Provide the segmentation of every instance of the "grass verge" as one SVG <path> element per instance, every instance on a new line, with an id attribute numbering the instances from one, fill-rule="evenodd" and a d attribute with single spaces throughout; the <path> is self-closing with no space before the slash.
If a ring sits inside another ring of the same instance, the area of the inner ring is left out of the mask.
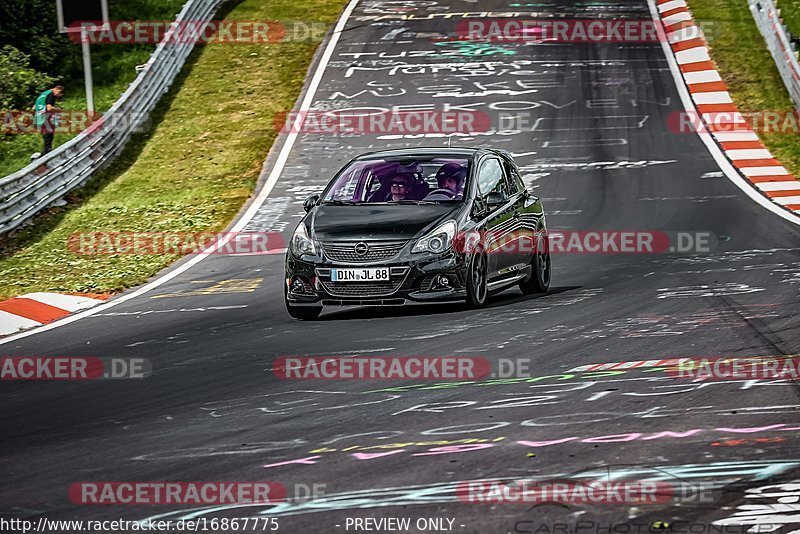
<path id="1" fill-rule="evenodd" d="M 711 30 L 707 36 L 711 55 L 734 101 L 741 112 L 783 111 L 792 112 L 794 108 L 773 60 L 749 10 L 747 0 L 686 0 L 698 24 L 709 23 Z M 757 132 L 763 143 L 782 164 L 796 176 L 800 176 L 800 137 L 795 133 L 777 133 Z M 781 4 L 785 10 L 792 4 L 787 2 Z"/>
<path id="2" fill-rule="evenodd" d="M 277 134 L 273 126 L 274 114 L 291 109 L 299 93 L 318 41 L 268 44 L 206 45 L 195 50 L 170 92 L 162 99 L 154 115 L 154 129 L 133 139 L 119 158 L 84 188 L 71 194 L 68 207 L 54 209 L 38 217 L 34 225 L 0 241 L 0 300 L 33 291 L 107 293 L 140 284 L 178 258 L 174 255 L 78 255 L 68 251 L 67 240 L 77 232 L 128 231 L 145 232 L 220 231 L 231 221 L 251 193 L 267 153 Z M 346 0 L 242 0 L 224 13 L 226 20 L 278 20 L 334 23 Z"/>

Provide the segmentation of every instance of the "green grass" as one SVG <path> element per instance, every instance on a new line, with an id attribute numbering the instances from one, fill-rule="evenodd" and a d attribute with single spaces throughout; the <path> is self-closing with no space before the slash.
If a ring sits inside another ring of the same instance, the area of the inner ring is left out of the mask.
<path id="1" fill-rule="evenodd" d="M 154 45 L 138 45 L 106 44 L 92 46 L 92 54 L 95 109 L 102 112 L 108 110 L 136 77 L 135 66 L 146 63 L 155 49 Z M 109 5 L 109 12 L 111 20 L 173 20 L 186 0 L 110 0 Z M 30 155 L 42 149 L 41 136 L 33 134 L 20 134 L 0 140 L 0 177 L 5 176 L 22 168 L 30 162 Z M 66 88 L 66 94 L 60 105 L 63 109 L 83 111 L 87 109 L 83 77 L 63 82 Z M 59 146 L 75 136 L 75 134 L 56 134 L 53 147 Z M 77 54 L 81 45 L 75 44 Z M 31 95 L 31 101 L 35 100 L 37 95 Z"/>
<path id="2" fill-rule="evenodd" d="M 800 36 L 800 0 L 778 0 L 776 3 L 777 7 L 781 10 L 781 15 L 790 32 L 796 36 Z"/>
<path id="3" fill-rule="evenodd" d="M 794 108 L 773 60 L 749 10 L 747 0 L 688 0 L 688 5 L 699 24 L 710 23 L 709 43 L 711 55 L 739 110 L 743 112 L 780 111 L 792 112 Z M 790 133 L 774 133 L 757 132 L 763 143 L 782 164 L 796 176 L 800 176 L 800 136 Z M 781 2 L 783 16 L 800 21 L 800 16 L 793 0 Z"/>
<path id="4" fill-rule="evenodd" d="M 176 83 L 158 106 L 153 130 L 132 140 L 121 157 L 85 188 L 72 194 L 67 207 L 54 209 L 36 219 L 36 224 L 0 242 L 0 299 L 35 291 L 85 292 L 94 293 L 115 292 L 141 283 L 175 260 L 176 256 L 118 255 L 79 256 L 67 250 L 67 240 L 72 233 L 104 231 L 217 231 L 223 229 L 235 216 L 252 191 L 264 159 L 277 134 L 273 126 L 274 114 L 293 108 L 318 42 L 298 42 L 249 45 L 209 45 L 196 49 Z M 242 0 L 225 15 L 226 20 L 298 20 L 334 23 L 346 0 Z"/>

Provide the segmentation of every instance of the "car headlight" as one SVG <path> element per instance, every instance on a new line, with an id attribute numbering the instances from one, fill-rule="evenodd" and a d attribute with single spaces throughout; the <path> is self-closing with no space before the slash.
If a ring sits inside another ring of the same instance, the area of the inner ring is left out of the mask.
<path id="1" fill-rule="evenodd" d="M 298 226 L 293 235 L 291 241 L 291 246 L 293 253 L 299 257 L 307 254 L 312 255 L 317 255 L 317 248 L 315 243 L 309 236 L 306 229 L 305 223 L 301 222 Z"/>
<path id="2" fill-rule="evenodd" d="M 425 236 L 419 239 L 412 249 L 412 253 L 422 252 L 441 253 L 449 250 L 452 246 L 455 236 L 457 228 L 455 222 L 451 220 L 444 223 Z"/>

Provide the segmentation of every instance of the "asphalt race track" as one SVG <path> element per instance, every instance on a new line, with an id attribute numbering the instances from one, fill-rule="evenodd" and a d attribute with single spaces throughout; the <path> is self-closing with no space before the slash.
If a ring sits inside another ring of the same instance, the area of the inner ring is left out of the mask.
<path id="1" fill-rule="evenodd" d="M 499 1 L 360 1 L 348 20 L 312 101 L 315 110 L 427 105 L 489 114 L 489 130 L 452 138 L 453 146 L 491 146 L 513 152 L 529 188 L 543 200 L 550 229 L 711 232 L 715 248 L 704 254 L 554 254 L 551 292 L 524 298 L 516 289 L 503 292 L 477 313 L 460 306 L 336 311 L 315 322 L 293 321 L 283 305 L 283 256 L 211 256 L 152 291 L 70 324 L 2 344 L 3 356 L 54 355 L 149 358 L 155 372 L 144 380 L 3 383 L 0 516 L 57 519 L 278 517 L 282 532 L 347 532 L 347 518 L 412 518 L 411 532 L 446 532 L 412 526 L 418 518 L 451 518 L 453 533 L 557 532 L 583 534 L 645 532 L 658 521 L 672 524 L 668 532 L 719 532 L 720 525 L 738 525 L 724 532 L 754 532 L 763 524 L 782 534 L 798 528 L 797 498 L 800 467 L 798 391 L 793 381 L 747 380 L 696 383 L 669 378 L 662 368 L 623 366 L 611 371 L 572 370 L 581 366 L 683 357 L 772 356 L 800 353 L 800 227 L 759 206 L 725 176 L 697 135 L 673 133 L 667 126 L 670 115 L 684 109 L 666 58 L 659 43 L 472 43 L 454 40 L 463 12 L 517 11 L 522 18 L 650 19 L 651 10 L 645 1 Z M 495 363 L 528 360 L 530 378 L 459 383 L 360 381 L 288 381 L 275 378 L 271 362 L 286 355 L 481 356 Z M 363 151 L 409 146 L 446 146 L 446 137 L 372 133 L 357 135 L 300 134 L 275 187 L 246 230 L 291 233 L 302 215 L 302 199 L 320 189 L 343 163 Z M 703 498 L 636 505 L 540 505 L 465 503 L 455 496 L 459 482 L 479 479 L 568 478 L 576 476 L 681 481 L 703 490 Z M 277 481 L 289 488 L 318 485 L 325 495 L 315 501 L 243 507 L 78 506 L 66 496 L 71 483 L 89 481 Z M 511 123 L 513 113 L 528 124 Z"/>

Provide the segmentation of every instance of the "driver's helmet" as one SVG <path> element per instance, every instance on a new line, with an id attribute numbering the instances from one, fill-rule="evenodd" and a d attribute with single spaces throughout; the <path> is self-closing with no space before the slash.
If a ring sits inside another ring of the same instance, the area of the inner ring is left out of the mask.
<path id="1" fill-rule="evenodd" d="M 467 170 L 465 166 L 455 162 L 450 162 L 442 166 L 437 173 L 436 177 L 439 189 L 446 189 L 445 180 L 450 179 L 455 179 L 458 185 L 456 193 L 460 193 L 463 189 L 467 174 Z"/>

